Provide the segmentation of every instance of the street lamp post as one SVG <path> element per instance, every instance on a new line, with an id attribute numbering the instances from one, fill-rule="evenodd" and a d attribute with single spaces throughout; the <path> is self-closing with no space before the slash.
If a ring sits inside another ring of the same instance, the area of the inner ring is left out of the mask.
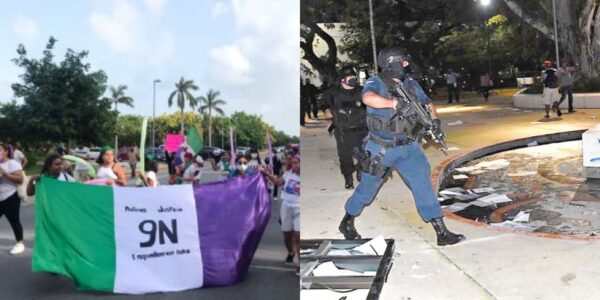
<path id="1" fill-rule="evenodd" d="M 559 53 L 558 44 L 557 25 L 556 12 L 555 0 L 552 1 L 553 9 L 553 16 L 554 30 L 555 42 L 556 60 L 557 68 L 561 68 L 560 67 Z"/>
<path id="2" fill-rule="evenodd" d="M 158 80 L 160 79 L 155 79 L 153 82 L 153 111 L 152 130 L 152 147 L 155 148 L 155 108 L 156 90 L 156 84 L 162 81 Z"/>
<path id="3" fill-rule="evenodd" d="M 220 148 L 224 149 L 224 118 L 222 118 L 221 132 L 222 138 L 222 147 Z"/>

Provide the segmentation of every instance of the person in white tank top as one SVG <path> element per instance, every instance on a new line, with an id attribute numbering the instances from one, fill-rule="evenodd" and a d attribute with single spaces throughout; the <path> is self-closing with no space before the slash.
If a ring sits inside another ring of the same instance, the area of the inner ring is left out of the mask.
<path id="1" fill-rule="evenodd" d="M 121 186 L 127 185 L 127 179 L 123 167 L 116 163 L 114 159 L 113 148 L 106 146 L 101 148 L 100 155 L 98 158 L 97 163 L 100 164 L 100 168 L 98 169 L 96 179 L 106 179 L 106 184 L 111 185 L 115 184 Z"/>

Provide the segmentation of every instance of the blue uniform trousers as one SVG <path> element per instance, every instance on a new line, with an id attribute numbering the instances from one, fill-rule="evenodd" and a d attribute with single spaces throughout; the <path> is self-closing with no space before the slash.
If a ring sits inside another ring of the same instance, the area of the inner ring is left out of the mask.
<path id="1" fill-rule="evenodd" d="M 430 165 L 421 149 L 420 145 L 417 141 L 407 145 L 386 148 L 369 140 L 364 148 L 369 152 L 372 158 L 382 152 L 382 163 L 387 167 L 394 169 L 398 172 L 412 192 L 416 205 L 418 211 L 423 221 L 428 222 L 433 219 L 442 216 L 442 212 L 438 200 L 434 193 L 430 178 Z M 345 207 L 347 213 L 353 216 L 357 216 L 362 212 L 363 208 L 371 203 L 377 194 L 383 183 L 382 177 L 363 172 L 360 182 L 352 195 L 347 201 Z"/>

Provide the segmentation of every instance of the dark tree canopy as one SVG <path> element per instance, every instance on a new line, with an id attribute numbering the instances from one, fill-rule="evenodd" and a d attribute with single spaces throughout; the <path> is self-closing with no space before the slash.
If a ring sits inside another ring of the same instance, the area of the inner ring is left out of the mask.
<path id="1" fill-rule="evenodd" d="M 414 65 L 422 70 L 429 67 L 442 72 L 448 67 L 465 68 L 465 72 L 482 72 L 489 69 L 495 72 L 514 67 L 524 70 L 537 70 L 542 60 L 546 59 L 553 53 L 552 40 L 543 33 L 530 26 L 507 5 L 501 1 L 492 1 L 490 5 L 484 8 L 479 1 L 467 0 L 450 1 L 438 0 L 381 0 L 373 2 L 375 37 L 378 51 L 386 46 L 396 46 L 404 48 L 412 57 Z M 326 78 L 331 79 L 336 77 L 335 66 L 340 67 L 336 51 L 347 55 L 355 63 L 364 64 L 372 69 L 373 55 L 371 39 L 368 1 L 348 0 L 314 0 L 302 2 L 301 15 L 302 26 L 301 30 L 303 57 L 314 69 Z M 546 22 L 549 20 L 548 7 L 530 3 L 535 1 L 505 1 L 509 2 L 519 2 Z M 334 23 L 340 25 L 345 33 L 341 43 L 337 44 L 321 27 L 330 28 Z M 323 39 L 329 50 L 323 57 L 318 57 L 309 45 L 317 36 Z"/>
<path id="2" fill-rule="evenodd" d="M 3 132 L 5 138 L 13 139 L 27 144 L 40 145 L 45 142 L 55 143 L 62 142 L 82 142 L 86 144 L 99 144 L 107 142 L 114 133 L 116 121 L 116 113 L 111 110 L 111 102 L 101 98 L 106 89 L 107 76 L 102 70 L 92 71 L 90 64 L 83 62 L 88 55 L 87 51 L 76 52 L 68 48 L 63 61 L 58 63 L 54 62 L 54 46 L 57 40 L 51 36 L 43 53 L 43 57 L 39 59 L 29 58 L 24 45 L 19 45 L 17 51 L 18 57 L 12 60 L 15 64 L 23 69 L 24 73 L 20 75 L 21 82 L 12 84 L 14 96 L 23 99 L 23 104 L 19 105 L 13 102 L 2 106 L 0 110 L 4 121 L 14 122 L 10 132 Z"/>

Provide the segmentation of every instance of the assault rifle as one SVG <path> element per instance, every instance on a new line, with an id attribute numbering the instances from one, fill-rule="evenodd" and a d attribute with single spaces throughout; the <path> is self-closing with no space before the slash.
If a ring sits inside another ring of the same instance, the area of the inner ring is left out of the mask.
<path id="1" fill-rule="evenodd" d="M 394 95 L 401 104 L 397 106 L 402 108 L 397 111 L 391 119 L 392 120 L 398 116 L 410 116 L 407 121 L 411 122 L 413 126 L 418 132 L 415 132 L 416 135 L 422 135 L 426 142 L 435 141 L 441 145 L 440 149 L 446 156 L 448 148 L 445 142 L 445 136 L 441 130 L 438 134 L 432 130 L 433 126 L 433 121 L 431 117 L 431 112 L 429 106 L 424 106 L 415 99 L 409 95 L 399 83 L 394 82 L 392 89 Z M 415 112 L 414 114 L 408 114 L 411 110 Z"/>

